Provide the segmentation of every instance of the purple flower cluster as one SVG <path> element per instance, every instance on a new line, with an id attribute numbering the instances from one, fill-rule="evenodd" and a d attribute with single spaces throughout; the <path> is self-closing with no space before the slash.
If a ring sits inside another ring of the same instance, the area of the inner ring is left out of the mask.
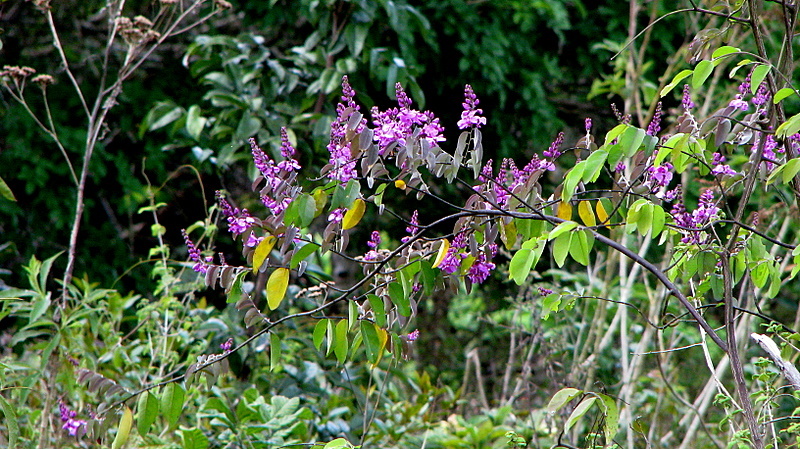
<path id="1" fill-rule="evenodd" d="M 656 106 L 653 116 L 650 122 L 646 131 L 646 134 L 650 136 L 656 136 L 660 132 L 661 128 L 661 120 L 663 112 L 662 109 L 662 103 L 659 101 Z"/>
<path id="2" fill-rule="evenodd" d="M 587 134 L 591 132 L 592 126 L 592 119 L 590 118 L 585 118 L 585 129 L 587 133 Z"/>
<path id="3" fill-rule="evenodd" d="M 489 257 L 486 252 L 481 252 L 468 271 L 467 276 L 472 283 L 479 284 L 485 281 L 491 273 L 491 271 L 497 266 L 490 260 L 496 255 L 497 249 L 497 244 L 489 244 L 488 248 L 491 254 Z"/>
<path id="4" fill-rule="evenodd" d="M 730 176 L 734 176 L 738 174 L 735 170 L 733 170 L 730 166 L 725 164 L 726 160 L 724 156 L 718 152 L 713 153 L 712 166 L 712 173 L 715 175 Z"/>
<path id="5" fill-rule="evenodd" d="M 649 178 L 648 182 L 652 194 L 667 187 L 673 178 L 673 165 L 667 161 L 656 167 L 648 167 Z"/>
<path id="6" fill-rule="evenodd" d="M 231 336 L 230 338 L 220 345 L 220 348 L 226 353 L 230 351 L 233 345 L 233 339 Z"/>
<path id="7" fill-rule="evenodd" d="M 351 154 L 351 142 L 346 139 L 350 117 L 360 109 L 359 105 L 354 102 L 355 92 L 349 84 L 346 74 L 342 79 L 342 93 L 341 102 L 337 104 L 337 117 L 331 125 L 330 141 L 327 147 L 330 154 L 329 164 L 331 168 L 327 175 L 331 179 L 344 183 L 356 177 L 356 163 Z M 366 120 L 362 118 L 353 131 L 358 135 L 366 126 Z"/>
<path id="8" fill-rule="evenodd" d="M 770 171 L 776 166 L 774 162 L 778 160 L 778 155 L 775 153 L 784 153 L 785 151 L 784 147 L 779 147 L 777 142 L 772 134 L 760 134 L 755 139 L 752 148 L 752 152 L 756 152 L 760 144 L 760 140 L 765 135 L 766 135 L 764 145 L 762 156 L 765 160 L 763 163 L 767 170 Z"/>
<path id="9" fill-rule="evenodd" d="M 344 216 L 345 210 L 344 208 L 337 208 L 330 212 L 329 216 L 328 217 L 328 222 L 333 222 L 338 223 L 342 221 Z"/>
<path id="10" fill-rule="evenodd" d="M 555 139 L 551 144 L 549 148 L 543 152 L 544 156 L 549 158 L 554 159 L 558 158 L 562 153 L 560 148 L 563 143 L 564 139 L 564 132 L 560 132 Z"/>
<path id="11" fill-rule="evenodd" d="M 685 111 L 689 111 L 691 109 L 695 107 L 695 103 L 692 101 L 690 93 L 690 88 L 688 84 L 684 85 L 682 101 L 682 105 Z"/>
<path id="12" fill-rule="evenodd" d="M 245 232 L 247 229 L 256 224 L 257 220 L 251 216 L 247 209 L 243 209 L 233 208 L 224 196 L 221 191 L 217 191 L 215 195 L 222 212 L 229 224 L 229 231 L 235 236 L 239 235 Z"/>
<path id="13" fill-rule="evenodd" d="M 62 428 L 68 431 L 69 435 L 74 436 L 79 436 L 79 434 L 84 432 L 87 425 L 87 421 L 75 418 L 78 414 L 73 410 L 69 409 L 62 401 L 59 405 L 60 413 L 60 417 L 63 423 Z"/>
<path id="14" fill-rule="evenodd" d="M 461 119 L 456 123 L 460 130 L 473 127 L 480 128 L 481 126 L 486 124 L 486 118 L 479 115 L 483 113 L 482 109 L 478 108 L 479 101 L 476 96 L 471 85 L 467 84 L 465 87 L 465 99 L 462 105 L 464 109 L 461 114 Z"/>
<path id="15" fill-rule="evenodd" d="M 759 86 L 754 97 L 750 100 L 755 106 L 759 107 L 764 105 L 770 100 L 771 96 L 769 92 L 768 87 L 766 80 L 759 85 Z"/>
<path id="16" fill-rule="evenodd" d="M 260 196 L 262 202 L 275 217 L 283 213 L 291 202 L 292 198 L 287 180 L 291 178 L 291 174 L 302 168 L 294 157 L 296 152 L 289 141 L 288 134 L 285 128 L 281 128 L 281 153 L 284 159 L 276 164 L 257 144 L 255 139 L 250 138 L 251 150 L 255 164 L 264 177 L 266 184 Z"/>
<path id="17" fill-rule="evenodd" d="M 208 269 L 208 264 L 213 261 L 213 257 L 207 257 L 205 261 L 202 259 L 200 250 L 197 248 L 188 235 L 185 229 L 181 230 L 186 245 L 188 250 L 190 260 L 196 262 L 193 267 L 193 271 L 205 274 Z"/>
<path id="18" fill-rule="evenodd" d="M 459 270 L 462 260 L 467 256 L 459 251 L 461 249 L 466 247 L 466 233 L 462 231 L 457 234 L 454 239 L 451 246 L 439 266 L 442 271 L 448 274 L 452 274 Z"/>
<path id="19" fill-rule="evenodd" d="M 420 335 L 420 331 L 416 329 L 405 336 L 405 340 L 411 342 L 415 341 L 418 339 Z"/>
<path id="20" fill-rule="evenodd" d="M 439 119 L 434 116 L 432 112 L 428 111 L 423 112 L 410 108 L 412 102 L 399 83 L 396 83 L 396 92 L 399 108 L 391 108 L 382 112 L 375 106 L 371 111 L 374 127 L 374 140 L 378 143 L 379 152 L 382 156 L 391 144 L 396 144 L 400 146 L 406 146 L 408 140 L 412 135 L 415 129 L 419 129 L 419 136 L 425 139 L 432 148 L 438 146 L 438 142 L 446 140 L 442 133 L 444 129 L 439 123 Z"/>
<path id="21" fill-rule="evenodd" d="M 714 193 L 709 188 L 700 195 L 698 206 L 691 214 L 687 212 L 684 205 L 681 201 L 677 201 L 670 212 L 676 225 L 682 228 L 684 235 L 681 240 L 683 243 L 696 244 L 701 244 L 706 243 L 709 239 L 705 232 L 700 230 L 717 218 L 720 211 L 715 202 Z"/>
<path id="22" fill-rule="evenodd" d="M 539 294 L 542 296 L 547 296 L 553 293 L 553 290 L 546 288 L 542 287 L 538 287 Z"/>
<path id="23" fill-rule="evenodd" d="M 369 261 L 373 261 L 378 258 L 378 254 L 377 249 L 381 242 L 380 232 L 374 230 L 371 234 L 370 239 L 367 243 L 367 246 L 371 249 L 364 255 L 364 260 Z"/>
<path id="24" fill-rule="evenodd" d="M 409 224 L 406 228 L 406 232 L 412 235 L 401 238 L 401 242 L 405 243 L 412 238 L 412 236 L 418 232 L 419 221 L 418 220 L 418 210 L 415 210 L 412 214 Z"/>

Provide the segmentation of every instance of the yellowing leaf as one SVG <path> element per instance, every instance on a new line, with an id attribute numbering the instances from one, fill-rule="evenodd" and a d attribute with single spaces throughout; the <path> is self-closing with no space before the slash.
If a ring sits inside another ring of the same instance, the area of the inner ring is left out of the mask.
<path id="1" fill-rule="evenodd" d="M 316 189 L 312 194 L 315 201 L 316 213 L 321 213 L 326 205 L 328 200 L 328 196 L 326 192 L 322 189 Z"/>
<path id="2" fill-rule="evenodd" d="M 268 306 L 270 310 L 276 310 L 281 303 L 288 287 L 290 272 L 288 268 L 278 268 L 270 275 L 266 286 Z"/>
<path id="3" fill-rule="evenodd" d="M 603 205 L 601 201 L 598 201 L 596 205 L 596 211 L 597 217 L 601 223 L 606 223 L 608 220 L 608 214 Z"/>
<path id="4" fill-rule="evenodd" d="M 401 179 L 399 179 L 394 182 L 396 188 L 403 190 L 407 189 L 406 188 L 406 182 Z"/>
<path id="5" fill-rule="evenodd" d="M 350 208 L 345 214 L 342 221 L 342 229 L 345 230 L 352 228 L 358 224 L 363 216 L 365 211 L 366 207 L 364 200 L 358 197 L 353 203 L 353 204 Z"/>
<path id="6" fill-rule="evenodd" d="M 115 438 L 112 444 L 112 449 L 119 449 L 124 446 L 128 439 L 133 422 L 133 416 L 132 412 L 130 408 L 126 406 L 124 409 L 123 414 L 120 420 L 118 430 Z"/>
<path id="7" fill-rule="evenodd" d="M 589 201 L 580 201 L 578 207 L 578 212 L 581 219 L 586 226 L 592 227 L 596 225 L 596 221 L 594 213 L 590 205 Z"/>
<path id="8" fill-rule="evenodd" d="M 254 274 L 258 272 L 263 264 L 269 256 L 277 240 L 277 238 L 271 235 L 268 235 L 259 243 L 254 252 L 253 259 L 253 272 Z"/>
<path id="9" fill-rule="evenodd" d="M 432 266 L 434 268 L 438 268 L 438 267 L 446 256 L 450 247 L 450 243 L 448 239 L 442 239 L 437 255 L 434 262 Z"/>
<path id="10" fill-rule="evenodd" d="M 572 205 L 567 202 L 559 202 L 557 213 L 557 217 L 558 217 L 564 220 L 572 220 Z"/>

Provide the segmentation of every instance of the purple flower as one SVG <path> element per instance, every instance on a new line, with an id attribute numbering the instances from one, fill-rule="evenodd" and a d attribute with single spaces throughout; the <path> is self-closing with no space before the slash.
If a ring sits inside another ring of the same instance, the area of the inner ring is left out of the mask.
<path id="1" fill-rule="evenodd" d="M 229 230 L 232 234 L 237 235 L 244 233 L 248 229 L 256 223 L 256 219 L 250 215 L 247 209 L 243 209 L 235 215 L 227 218 L 229 225 Z M 235 211 L 239 211 L 236 208 Z"/>
<path id="2" fill-rule="evenodd" d="M 190 260 L 196 262 L 193 268 L 194 271 L 205 274 L 208 270 L 208 266 L 201 257 L 201 252 L 195 245 L 189 237 L 184 228 L 181 231 L 185 241 L 188 251 Z"/>
<path id="3" fill-rule="evenodd" d="M 343 219 L 345 209 L 343 208 L 337 208 L 330 212 L 328 219 L 329 222 L 341 222 Z"/>
<path id="4" fill-rule="evenodd" d="M 337 117 L 331 125 L 330 141 L 327 147 L 330 154 L 329 164 L 331 168 L 327 175 L 331 179 L 344 183 L 357 176 L 356 169 L 356 161 L 352 159 L 350 150 L 352 142 L 346 141 L 347 125 L 351 115 L 361 108 L 354 101 L 355 92 L 349 84 L 346 74 L 342 79 L 342 88 L 343 94 L 341 98 L 341 102 L 337 105 Z M 362 119 L 353 131 L 357 134 L 361 132 L 366 126 L 366 120 Z"/>
<path id="5" fill-rule="evenodd" d="M 377 231 L 373 231 L 371 234 L 370 240 L 367 242 L 367 246 L 371 248 L 371 249 L 375 249 L 380 245 L 381 241 L 380 233 Z"/>
<path id="6" fill-rule="evenodd" d="M 281 131 L 281 154 L 285 159 L 277 164 L 277 168 L 286 172 L 292 172 L 300 169 L 301 167 L 298 162 L 294 158 L 296 151 L 289 141 L 288 134 L 286 128 L 282 126 Z"/>
<path id="7" fill-rule="evenodd" d="M 728 165 L 723 164 L 726 160 L 724 156 L 718 152 L 713 153 L 712 168 L 712 173 L 715 175 L 726 175 L 733 176 L 739 174 L 736 172 Z"/>
<path id="8" fill-rule="evenodd" d="M 71 410 L 61 401 L 59 405 L 61 419 L 63 423 L 62 428 L 68 431 L 70 436 L 78 436 L 80 431 L 84 431 L 87 424 L 86 420 L 74 419 L 77 415 L 76 411 Z"/>
<path id="9" fill-rule="evenodd" d="M 542 287 L 538 287 L 539 294 L 542 296 L 547 296 L 553 293 L 553 290 L 546 288 Z"/>
<path id="10" fill-rule="evenodd" d="M 649 180 L 651 192 L 653 193 L 668 186 L 674 176 L 672 172 L 673 168 L 672 164 L 668 162 L 665 162 L 657 167 L 649 167 L 648 171 L 650 175 L 650 180 Z"/>
<path id="11" fill-rule="evenodd" d="M 552 159 L 556 159 L 562 154 L 560 150 L 560 146 L 562 145 L 564 138 L 564 132 L 560 132 L 555 139 L 551 144 L 549 148 L 543 152 L 544 156 Z"/>
<path id="12" fill-rule="evenodd" d="M 626 165 L 622 162 L 618 162 L 614 169 L 615 172 L 620 173 L 625 171 L 626 167 Z"/>
<path id="13" fill-rule="evenodd" d="M 253 248 L 259 245 L 264 238 L 265 237 L 257 237 L 254 233 L 250 233 L 248 237 L 248 239 L 245 245 L 248 247 Z"/>
<path id="14" fill-rule="evenodd" d="M 225 352 L 229 352 L 231 349 L 233 345 L 233 338 L 231 337 L 225 342 L 221 344 L 220 343 L 220 348 Z"/>
<path id="15" fill-rule="evenodd" d="M 495 264 L 487 260 L 487 257 L 485 253 L 481 253 L 469 269 L 467 275 L 471 282 L 475 284 L 479 284 L 485 281 L 491 273 L 491 270 L 495 269 Z"/>
<path id="16" fill-rule="evenodd" d="M 420 333 L 421 332 L 417 329 L 416 329 L 405 336 L 405 339 L 410 342 L 416 341 L 419 337 Z"/>
<path id="17" fill-rule="evenodd" d="M 683 91 L 682 104 L 683 108 L 687 111 L 695 107 L 695 103 L 691 100 L 690 92 L 690 88 L 688 84 L 687 83 L 684 87 Z"/>
<path id="18" fill-rule="evenodd" d="M 406 228 L 406 232 L 412 235 L 412 236 L 418 232 L 418 224 L 419 226 L 418 217 L 418 210 L 415 210 L 412 214 L 409 224 Z M 411 239 L 411 236 L 405 236 L 400 241 L 404 243 Z"/>
<path id="19" fill-rule="evenodd" d="M 647 129 L 646 134 L 650 136 L 656 136 L 660 132 L 661 128 L 660 124 L 662 116 L 662 103 L 659 101 L 657 104 L 655 111 Z"/>
<path id="20" fill-rule="evenodd" d="M 585 118 L 585 129 L 588 135 L 588 133 L 590 133 L 592 126 L 592 119 L 590 118 Z"/>
<path id="21" fill-rule="evenodd" d="M 462 254 L 459 253 L 457 249 L 451 247 L 448 252 L 439 265 L 438 268 L 444 272 L 448 274 L 452 274 L 459 270 L 462 259 L 463 259 Z"/>
<path id="22" fill-rule="evenodd" d="M 741 94 L 737 94 L 734 98 L 729 104 L 729 107 L 732 107 L 742 111 L 746 111 L 749 109 L 749 105 L 747 101 L 743 100 Z"/>
<path id="23" fill-rule="evenodd" d="M 751 84 L 752 70 L 751 71 L 746 77 L 743 82 L 739 85 L 738 89 L 739 93 L 739 97 L 742 98 L 750 92 L 751 88 Z"/>
<path id="24" fill-rule="evenodd" d="M 400 108 L 392 108 L 382 112 L 377 107 L 373 107 L 371 111 L 374 128 L 374 140 L 378 143 L 380 155 L 384 153 L 391 144 L 396 144 L 400 146 L 406 146 L 408 140 L 413 134 L 417 127 L 420 132 L 420 137 L 425 139 L 431 148 L 438 146 L 438 142 L 447 140 L 442 134 L 444 129 L 431 111 L 422 112 L 409 108 L 412 102 L 399 83 L 396 84 L 396 94 Z"/>
<path id="25" fill-rule="evenodd" d="M 720 208 L 715 205 L 713 191 L 707 189 L 701 195 L 697 207 L 691 214 L 686 211 L 685 207 L 681 201 L 675 203 L 670 213 L 676 225 L 684 229 L 682 231 L 684 235 L 681 240 L 683 243 L 698 244 L 706 243 L 710 237 L 705 236 L 705 232 L 699 230 L 713 221 L 718 215 Z"/>
<path id="26" fill-rule="evenodd" d="M 756 106 L 762 106 L 770 100 L 771 94 L 769 93 L 768 86 L 766 81 L 762 81 L 757 90 L 754 96 L 750 101 Z"/>
<path id="27" fill-rule="evenodd" d="M 464 109 L 461 114 L 461 118 L 457 123 L 458 128 L 462 129 L 474 127 L 479 128 L 486 123 L 486 118 L 479 116 L 483 111 L 477 107 L 479 101 L 476 96 L 471 85 L 467 84 L 465 87 L 465 99 L 462 105 Z"/>

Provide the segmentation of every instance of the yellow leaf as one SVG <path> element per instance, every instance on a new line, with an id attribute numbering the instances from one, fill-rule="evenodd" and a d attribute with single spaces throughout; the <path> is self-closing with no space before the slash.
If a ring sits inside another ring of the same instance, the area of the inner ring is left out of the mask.
<path id="1" fill-rule="evenodd" d="M 270 275 L 266 286 L 268 306 L 270 310 L 274 310 L 278 308 L 284 298 L 288 285 L 290 273 L 289 268 L 278 268 Z"/>
<path id="2" fill-rule="evenodd" d="M 124 446 L 128 439 L 133 422 L 133 416 L 132 412 L 130 408 L 126 406 L 124 409 L 123 414 L 120 420 L 118 430 L 115 438 L 112 444 L 112 449 L 119 449 Z"/>
<path id="3" fill-rule="evenodd" d="M 448 239 L 442 239 L 438 252 L 432 267 L 437 268 L 441 264 L 443 260 L 446 256 L 450 247 L 450 243 Z"/>
<path id="4" fill-rule="evenodd" d="M 567 202 L 559 202 L 557 213 L 557 217 L 558 217 L 564 220 L 572 220 L 572 206 Z"/>
<path id="5" fill-rule="evenodd" d="M 605 209 L 601 201 L 598 201 L 596 205 L 596 209 L 597 217 L 601 223 L 606 223 L 608 220 L 608 214 Z"/>
<path id="6" fill-rule="evenodd" d="M 316 189 L 312 194 L 315 201 L 316 213 L 321 213 L 327 203 L 328 197 L 327 193 L 321 189 Z"/>
<path id="7" fill-rule="evenodd" d="M 352 228 L 357 225 L 363 216 L 365 211 L 366 207 L 364 200 L 358 197 L 350 208 L 345 214 L 342 221 L 342 229 L 345 230 Z"/>
<path id="8" fill-rule="evenodd" d="M 578 207 L 578 212 L 581 219 L 586 226 L 592 227 L 596 225 L 596 221 L 594 213 L 588 201 L 580 201 Z"/>
<path id="9" fill-rule="evenodd" d="M 407 189 L 406 188 L 406 182 L 401 179 L 399 179 L 394 182 L 396 188 L 403 190 Z"/>
<path id="10" fill-rule="evenodd" d="M 277 240 L 277 238 L 271 235 L 268 235 L 259 243 L 254 252 L 253 259 L 253 274 L 257 273 L 268 257 L 272 250 Z"/>

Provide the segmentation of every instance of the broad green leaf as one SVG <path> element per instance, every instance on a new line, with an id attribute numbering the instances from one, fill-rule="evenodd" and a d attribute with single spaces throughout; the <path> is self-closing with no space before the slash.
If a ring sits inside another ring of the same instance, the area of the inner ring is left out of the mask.
<path id="1" fill-rule="evenodd" d="M 373 365 L 378 363 L 382 355 L 386 339 L 381 337 L 380 332 L 384 332 L 383 329 L 377 328 L 375 324 L 365 320 L 361 320 L 361 331 L 367 354 L 368 359 Z"/>
<path id="2" fill-rule="evenodd" d="M 320 245 L 313 243 L 306 243 L 305 245 L 297 249 L 297 250 L 292 257 L 290 264 L 291 268 L 296 268 L 299 266 L 300 262 L 304 260 L 313 253 L 320 248 Z"/>
<path id="3" fill-rule="evenodd" d="M 548 320 L 551 313 L 555 313 L 559 311 L 562 303 L 562 298 L 560 294 L 554 293 L 548 295 L 541 299 L 541 305 L 542 311 L 541 316 L 542 320 Z"/>
<path id="4" fill-rule="evenodd" d="M 581 161 L 574 166 L 567 174 L 563 186 L 561 197 L 562 203 L 568 202 L 572 197 L 578 184 L 581 182 L 586 166 L 586 161 Z"/>
<path id="5" fill-rule="evenodd" d="M 227 293 L 227 297 L 226 302 L 229 304 L 238 302 L 240 300 L 243 293 L 242 287 L 242 283 L 246 275 L 247 271 L 240 271 L 236 276 Z"/>
<path id="6" fill-rule="evenodd" d="M 199 106 L 193 104 L 187 111 L 185 127 L 187 132 L 194 140 L 198 140 L 207 123 L 207 119 L 201 115 L 202 112 Z"/>
<path id="7" fill-rule="evenodd" d="M 751 272 L 751 277 L 755 286 L 760 289 L 765 286 L 770 274 L 770 264 L 765 261 L 758 264 Z"/>
<path id="8" fill-rule="evenodd" d="M 759 87 L 764 80 L 771 69 L 771 65 L 759 64 L 753 70 L 751 76 L 751 94 L 755 95 Z"/>
<path id="9" fill-rule="evenodd" d="M 300 228 L 309 226 L 318 213 L 317 203 L 314 197 L 308 194 L 301 194 L 294 200 L 296 203 L 297 219 L 296 223 Z"/>
<path id="10" fill-rule="evenodd" d="M 267 282 L 266 288 L 268 305 L 271 311 L 278 308 L 283 300 L 288 287 L 290 272 L 288 268 L 281 267 L 276 269 L 270 276 Z"/>
<path id="11" fill-rule="evenodd" d="M 339 364 L 344 364 L 348 350 L 348 340 L 347 336 L 348 330 L 348 322 L 345 320 L 340 320 L 340 322 L 336 325 L 334 341 L 334 352 Z"/>
<path id="12" fill-rule="evenodd" d="M 275 236 L 268 234 L 257 246 L 253 254 L 253 273 L 255 274 L 260 271 L 264 263 L 269 256 L 277 240 Z"/>
<path id="13" fill-rule="evenodd" d="M 697 89 L 702 86 L 708 77 L 713 71 L 714 65 L 711 61 L 707 60 L 701 60 L 696 66 L 693 73 L 692 80 L 692 89 Z"/>
<path id="14" fill-rule="evenodd" d="M 578 223 L 571 221 L 566 221 L 561 223 L 548 234 L 548 239 L 552 240 L 567 232 L 571 231 L 579 226 Z M 535 241 L 532 239 L 527 242 Z"/>
<path id="15" fill-rule="evenodd" d="M 399 282 L 394 282 L 388 285 L 389 295 L 392 302 L 397 307 L 398 311 L 402 316 L 409 317 L 411 314 L 410 302 L 401 283 Z"/>
<path id="16" fill-rule="evenodd" d="M 270 371 L 274 371 L 279 365 L 280 367 L 281 359 L 282 349 L 280 336 L 274 332 L 270 332 Z"/>
<path id="17" fill-rule="evenodd" d="M 570 249 L 572 238 L 572 233 L 567 233 L 561 235 L 555 239 L 552 245 L 552 250 L 555 261 L 559 268 L 563 266 Z"/>
<path id="18" fill-rule="evenodd" d="M 654 238 L 661 234 L 664 228 L 666 221 L 666 213 L 661 206 L 653 204 L 652 207 L 652 223 L 651 225 L 652 235 Z"/>
<path id="19" fill-rule="evenodd" d="M 346 439 L 342 438 L 338 438 L 331 441 L 326 444 L 323 449 L 334 449 L 347 448 L 351 448 L 352 446 Z"/>
<path id="20" fill-rule="evenodd" d="M 4 415 L 4 422 L 8 431 L 7 440 L 9 449 L 16 449 L 20 433 L 19 428 L 19 421 L 14 407 L 2 396 L 0 396 L 0 409 L 1 407 Z"/>
<path id="21" fill-rule="evenodd" d="M 781 101 L 795 93 L 794 89 L 790 88 L 786 87 L 788 88 L 783 88 L 776 92 L 773 98 L 773 103 L 776 104 L 780 103 Z"/>
<path id="22" fill-rule="evenodd" d="M 638 209 L 640 210 L 636 219 L 636 227 L 638 234 L 645 235 L 652 230 L 653 216 L 653 205 L 649 203 L 641 205 L 643 206 Z"/>
<path id="23" fill-rule="evenodd" d="M 619 124 L 610 130 L 606 135 L 604 145 L 609 145 L 623 133 L 629 126 L 625 124 Z"/>
<path id="24" fill-rule="evenodd" d="M 121 449 L 126 443 L 130 435 L 130 431 L 133 424 L 133 415 L 131 409 L 125 405 L 119 424 L 116 436 L 112 444 L 112 449 Z"/>
<path id="25" fill-rule="evenodd" d="M 567 420 L 565 424 L 565 432 L 568 432 L 577 422 L 580 418 L 584 416 L 591 407 L 596 401 L 598 397 L 592 396 L 583 399 L 573 411 Z"/>
<path id="26" fill-rule="evenodd" d="M 509 264 L 509 278 L 514 281 L 517 285 L 521 285 L 527 277 L 533 264 L 534 254 L 532 250 L 526 249 L 520 249 L 513 256 Z"/>
<path id="27" fill-rule="evenodd" d="M 713 51 L 711 58 L 716 59 L 722 58 L 733 53 L 736 53 L 741 51 L 739 48 L 730 46 L 723 46 Z"/>
<path id="28" fill-rule="evenodd" d="M 1 177 L 0 180 L 0 196 L 7 199 L 7 200 L 15 202 L 17 201 L 13 193 L 6 183 Z"/>
<path id="29" fill-rule="evenodd" d="M 788 119 L 783 123 L 776 128 L 776 136 L 780 139 L 784 139 L 799 132 L 800 130 L 800 114 L 796 114 Z"/>
<path id="30" fill-rule="evenodd" d="M 584 393 L 582 392 L 584 391 L 569 387 L 560 390 L 554 395 L 546 407 L 548 412 L 554 413 L 561 409 L 564 405 Z"/>
<path id="31" fill-rule="evenodd" d="M 176 425 L 183 411 L 184 406 L 185 392 L 182 386 L 176 382 L 173 382 L 165 386 L 161 394 L 160 403 L 160 412 L 167 422 L 167 426 L 170 430 Z"/>
<path id="32" fill-rule="evenodd" d="M 672 81 L 667 85 L 660 91 L 660 97 L 664 98 L 663 97 L 673 89 L 682 81 L 689 76 L 692 75 L 693 71 L 688 69 L 686 69 L 675 75 Z"/>
<path id="33" fill-rule="evenodd" d="M 342 222 L 342 229 L 345 230 L 351 229 L 359 223 L 364 214 L 366 209 L 366 205 L 363 199 L 357 198 L 352 205 L 347 211 L 344 215 Z"/>
<path id="34" fill-rule="evenodd" d="M 436 257 L 432 266 L 433 268 L 437 268 L 441 264 L 443 260 L 447 255 L 450 247 L 450 243 L 448 239 L 441 239 L 439 249 L 437 253 Z"/>
<path id="35" fill-rule="evenodd" d="M 181 436 L 183 445 L 183 449 L 207 449 L 209 446 L 209 441 L 201 429 L 197 428 L 190 429 L 181 429 Z"/>
<path id="36" fill-rule="evenodd" d="M 585 167 L 582 180 L 586 183 L 593 182 L 597 180 L 608 157 L 608 152 L 602 149 L 598 149 L 590 154 L 588 158 L 585 161 Z"/>
<path id="37" fill-rule="evenodd" d="M 137 430 L 140 436 L 144 437 L 149 432 L 150 428 L 159 415 L 159 409 L 158 398 L 149 392 L 145 392 L 140 395 L 137 406 Z"/>
<path id="38" fill-rule="evenodd" d="M 571 236 L 569 252 L 573 259 L 582 265 L 587 266 L 589 263 L 589 250 L 590 250 L 587 237 L 585 232 L 579 231 L 571 233 Z"/>
<path id="39" fill-rule="evenodd" d="M 677 133 L 668 139 L 664 144 L 659 150 L 653 163 L 655 167 L 660 166 L 662 161 L 669 155 L 671 154 L 674 148 L 678 145 L 681 140 L 688 140 L 688 135 L 681 133 Z"/>
<path id="40" fill-rule="evenodd" d="M 784 183 L 789 183 L 797 174 L 800 170 L 800 158 L 795 158 L 786 162 L 783 169 L 782 174 L 782 179 Z"/>
<path id="41" fill-rule="evenodd" d="M 598 394 L 604 409 L 605 420 L 604 421 L 604 434 L 606 441 L 607 447 L 611 446 L 619 428 L 619 411 L 615 400 L 611 397 L 605 394 Z"/>
<path id="42" fill-rule="evenodd" d="M 578 212 L 579 216 L 583 222 L 587 226 L 592 227 L 596 226 L 596 220 L 594 212 L 591 206 L 590 201 L 580 201 L 578 205 Z"/>
<path id="43" fill-rule="evenodd" d="M 381 297 L 370 293 L 367 297 L 372 309 L 374 319 L 377 325 L 382 328 L 386 326 L 387 322 L 386 319 L 386 315 L 384 301 Z"/>
<path id="44" fill-rule="evenodd" d="M 632 157 L 643 143 L 646 133 L 643 129 L 631 126 L 629 126 L 620 138 L 620 144 L 626 157 Z"/>
<path id="45" fill-rule="evenodd" d="M 313 333 L 313 343 L 317 350 L 320 350 L 325 337 L 327 326 L 328 319 L 320 319 L 316 324 Z"/>

